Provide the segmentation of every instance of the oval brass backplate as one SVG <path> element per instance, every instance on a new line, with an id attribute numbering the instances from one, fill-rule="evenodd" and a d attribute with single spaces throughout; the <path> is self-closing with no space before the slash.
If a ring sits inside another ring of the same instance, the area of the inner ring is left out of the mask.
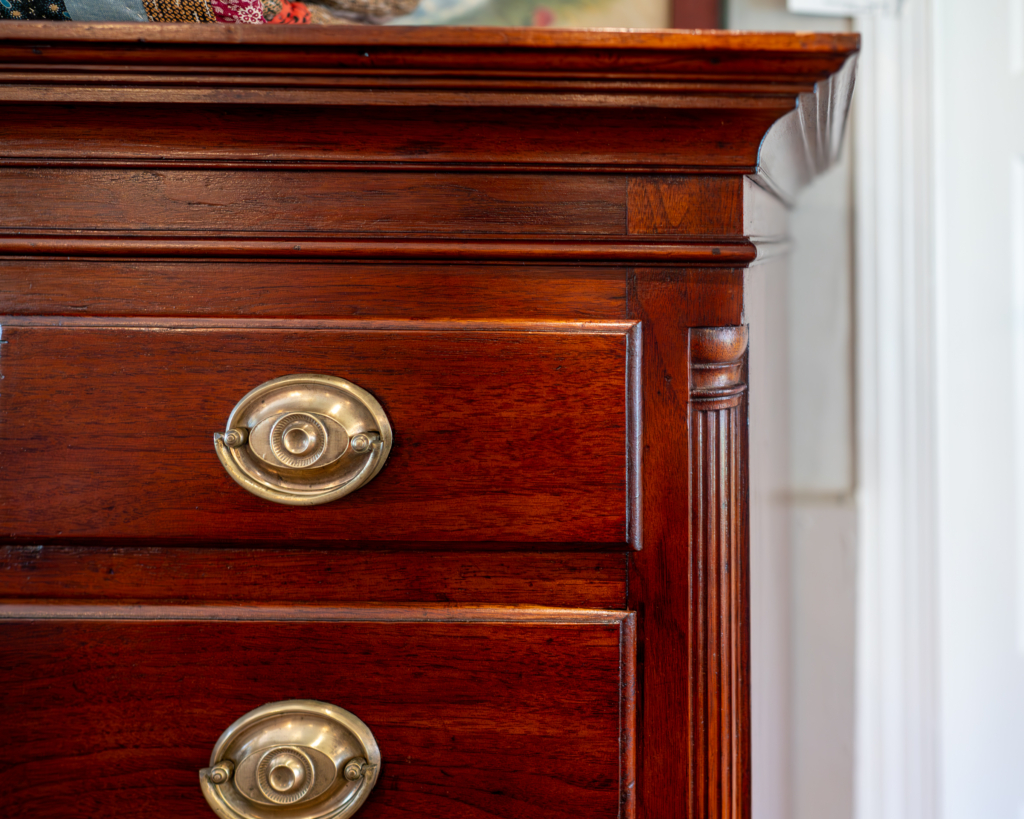
<path id="1" fill-rule="evenodd" d="M 325 375 L 297 374 L 268 381 L 246 394 L 231 412 L 225 432 L 214 434 L 215 451 L 228 474 L 245 489 L 268 500 L 288 505 L 315 505 L 341 498 L 370 481 L 382 468 L 390 451 L 393 437 L 390 422 L 378 401 L 367 391 L 344 379 Z"/>
<path id="2" fill-rule="evenodd" d="M 376 783 L 380 768 L 380 752 L 370 729 L 352 713 L 331 704 L 310 700 L 291 700 L 263 705 L 240 718 L 222 734 L 211 753 L 210 766 L 199 771 L 202 791 L 212 810 L 223 819 L 346 819 L 363 804 Z"/>

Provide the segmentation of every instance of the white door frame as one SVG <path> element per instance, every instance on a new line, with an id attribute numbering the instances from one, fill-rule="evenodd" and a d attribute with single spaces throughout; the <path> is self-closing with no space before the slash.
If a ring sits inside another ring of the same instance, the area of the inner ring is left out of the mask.
<path id="1" fill-rule="evenodd" d="M 938 574 L 936 536 L 936 358 L 935 191 L 933 0 L 906 0 L 897 14 L 877 13 L 856 18 L 863 39 L 855 101 L 856 257 L 856 351 L 859 542 L 856 760 L 854 816 L 858 819 L 935 819 L 938 815 Z"/>

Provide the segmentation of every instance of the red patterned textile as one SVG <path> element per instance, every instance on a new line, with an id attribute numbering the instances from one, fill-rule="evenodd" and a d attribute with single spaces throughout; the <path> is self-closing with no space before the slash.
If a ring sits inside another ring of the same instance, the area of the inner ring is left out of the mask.
<path id="1" fill-rule="evenodd" d="M 260 24 L 264 23 L 262 3 L 258 0 L 210 0 L 216 21 L 222 23 L 235 23 Z"/>
<path id="2" fill-rule="evenodd" d="M 311 20 L 311 13 L 307 6 L 301 2 L 290 2 L 290 0 L 281 0 L 281 10 L 271 19 L 268 22 L 272 24 L 310 24 Z"/>

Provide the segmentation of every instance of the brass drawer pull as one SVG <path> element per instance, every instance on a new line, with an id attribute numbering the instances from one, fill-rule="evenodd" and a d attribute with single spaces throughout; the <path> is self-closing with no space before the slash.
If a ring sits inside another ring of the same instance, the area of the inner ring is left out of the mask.
<path id="1" fill-rule="evenodd" d="M 370 481 L 383 467 L 392 446 L 392 430 L 384 409 L 370 393 L 343 379 L 330 376 L 298 374 L 267 381 L 244 396 L 230 413 L 225 432 L 214 434 L 214 445 L 219 459 L 230 476 L 245 489 L 268 500 L 289 505 L 316 505 L 340 498 Z"/>
<path id="2" fill-rule="evenodd" d="M 344 819 L 357 811 L 375 785 L 380 767 L 380 752 L 370 729 L 351 713 L 333 705 L 311 700 L 293 700 L 267 704 L 241 717 L 222 734 L 211 753 L 210 767 L 200 770 L 200 783 L 204 796 L 215 813 L 223 819 L 273 819 L 284 816 L 294 819 Z"/>

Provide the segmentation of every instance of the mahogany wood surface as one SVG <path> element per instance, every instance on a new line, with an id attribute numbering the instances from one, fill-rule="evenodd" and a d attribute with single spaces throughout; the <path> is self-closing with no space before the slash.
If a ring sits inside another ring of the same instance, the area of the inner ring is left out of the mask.
<path id="1" fill-rule="evenodd" d="M 0 258 L 0 315 L 51 315 L 249 317 L 416 319 L 509 319 L 526 316 L 534 320 L 625 320 L 628 268 L 614 266 L 584 267 L 577 265 L 382 262 L 368 263 L 227 260 L 91 259 L 21 258 Z M 709 286 L 730 281 L 733 290 L 740 291 L 743 275 L 738 271 L 710 269 L 699 277 Z"/>
<path id="2" fill-rule="evenodd" d="M 630 234 L 639 235 L 664 234 L 726 236 L 743 235 L 743 180 L 739 178 L 704 176 L 682 176 L 678 177 L 635 177 L 630 179 L 628 229 Z"/>
<path id="3" fill-rule="evenodd" d="M 722 25 L 721 15 L 722 11 L 719 0 L 673 0 L 672 7 L 671 24 L 673 28 L 686 29 L 716 29 Z"/>
<path id="4" fill-rule="evenodd" d="M 566 266 L 494 264 L 306 263 L 224 260 L 52 260 L 23 257 L 0 259 L 0 314 L 11 316 L 173 316 L 265 318 L 289 316 L 302 319 L 451 319 L 456 316 L 471 320 L 529 317 L 533 320 L 626 320 L 631 269 L 609 266 Z M 676 284 L 697 324 L 712 326 L 738 321 L 743 305 L 743 270 L 734 268 L 688 267 L 645 268 L 645 273 Z"/>
<path id="5" fill-rule="evenodd" d="M 645 385 L 643 419 L 645 441 L 659 440 L 660 447 L 645 446 L 642 477 L 645 551 L 632 557 L 629 574 L 628 608 L 638 612 L 638 638 L 643 649 L 643 681 L 638 731 L 638 813 L 642 816 L 749 817 L 749 729 L 745 703 L 749 697 L 749 681 L 745 667 L 748 649 L 734 623 L 745 622 L 747 598 L 740 574 L 747 561 L 747 541 L 741 530 L 747 499 L 742 480 L 742 411 L 745 401 L 744 373 L 727 367 L 723 396 L 705 397 L 701 382 L 694 383 L 691 332 L 678 330 L 680 317 L 686 325 L 691 303 L 673 281 L 657 275 L 637 275 L 633 297 L 634 314 L 651 332 L 646 336 L 642 380 Z M 709 434 L 707 418 L 694 413 L 707 400 L 727 414 Z M 734 348 L 725 345 L 725 355 L 708 354 L 709 363 L 732 365 Z M 707 328 L 710 337 L 734 337 L 738 328 Z"/>
<path id="6" fill-rule="evenodd" d="M 713 106 L 713 120 L 699 97 L 697 110 L 681 107 L 676 87 L 667 86 L 663 108 L 638 107 L 648 98 L 635 95 L 616 101 L 617 110 L 573 108 L 571 123 L 558 103 L 571 104 L 578 92 L 554 99 L 546 87 L 534 107 L 507 107 L 496 92 L 483 108 L 457 96 L 443 107 L 431 107 L 429 90 L 412 106 L 372 107 L 384 90 L 378 89 L 340 107 L 318 98 L 297 107 L 289 94 L 284 108 L 263 106 L 256 90 L 245 105 L 191 105 L 189 121 L 184 123 L 160 101 L 175 97 L 182 84 L 195 82 L 194 71 L 172 78 L 173 89 L 144 83 L 145 99 L 127 101 L 117 98 L 132 75 L 107 77 L 112 91 L 93 104 L 84 104 L 103 77 L 91 78 L 88 86 L 69 91 L 59 107 L 42 109 L 18 99 L 0 123 L 5 163 L 13 167 L 35 167 L 175 169 L 267 169 L 268 159 L 289 169 L 384 170 L 391 172 L 422 170 L 567 173 L 620 173 L 664 169 L 682 173 L 708 168 L 740 174 L 757 167 L 757 146 L 767 127 L 792 108 L 792 96 L 784 101 L 775 96 L 739 107 L 724 100 Z M 0 71 L 0 103 L 14 89 Z M 109 117 L 109 103 L 118 102 L 117 118 Z M 312 94 L 336 94 L 317 85 Z M 700 139 L 699 147 L 681 133 Z"/>
<path id="7" fill-rule="evenodd" d="M 0 25 L 0 541 L 0 755 L 0 807 L 5 817 L 210 816 L 195 779 L 220 731 L 252 706 L 298 695 L 335 702 L 370 723 L 384 751 L 384 777 L 360 816 L 750 819 L 749 552 L 746 325 L 751 283 L 785 252 L 786 209 L 797 191 L 838 156 L 852 89 L 857 35 L 362 27 L 286 27 L 16 23 Z M 210 442 L 243 392 L 272 377 L 304 370 L 346 377 L 375 393 L 393 420 L 396 444 L 382 473 L 355 494 L 320 508 L 277 507 L 247 494 L 223 473 Z"/>
<path id="8" fill-rule="evenodd" d="M 363 237 L 327 238 L 305 235 L 174 235 L 170 233 L 125 235 L 121 233 L 85 232 L 68 234 L 52 231 L 20 231 L 0 236 L 0 254 L 8 256 L 50 256 L 62 261 L 78 257 L 162 258 L 231 259 L 238 258 L 316 260 L 333 259 L 390 261 L 395 260 L 535 263 L 550 262 L 586 264 L 624 263 L 668 265 L 719 265 L 730 267 L 747 264 L 758 259 L 758 246 L 747 240 L 680 241 L 674 238 L 645 238 L 605 239 L 588 237 L 526 238 L 459 237 L 455 235 L 420 237 Z"/>
<path id="9" fill-rule="evenodd" d="M 590 175 L 549 177 L 538 174 L 504 175 L 497 179 L 479 174 L 459 174 L 440 179 L 431 174 L 340 173 L 327 171 L 208 170 L 46 169 L 0 169 L 0 206 L 4 228 L 19 231 L 60 226 L 61 230 L 158 231 L 172 225 L 175 232 L 262 233 L 270 228 L 281 234 L 411 234 L 456 231 L 467 234 L 568 234 L 624 235 L 626 177 Z M 23 201 L 23 190 L 35 191 L 30 202 Z"/>
<path id="10" fill-rule="evenodd" d="M 77 76 L 60 70 L 69 66 L 103 68 L 110 84 L 130 88 L 132 76 L 153 76 L 159 69 L 176 66 L 228 67 L 234 71 L 219 80 L 220 88 L 243 84 L 253 77 L 275 78 L 280 86 L 331 82 L 340 86 L 439 87 L 471 88 L 498 81 L 508 86 L 560 77 L 608 85 L 617 81 L 683 78 L 694 86 L 731 83 L 734 92 L 782 84 L 775 92 L 789 92 L 809 78 L 827 79 L 860 47 L 857 34 L 785 33 L 750 33 L 726 31 L 641 31 L 479 27 L 393 27 L 284 29 L 237 26 L 199 27 L 187 24 L 141 25 L 110 23 L 55 23 L 29 21 L 5 24 L 0 34 L 0 57 L 9 75 L 27 85 L 58 86 Z M 301 68 L 308 69 L 306 78 L 293 74 Z M 47 97 L 42 88 L 33 98 Z"/>
<path id="11" fill-rule="evenodd" d="M 4 327 L 3 372 L 5 390 L 0 401 L 0 502 L 6 539 L 157 539 L 193 543 L 208 540 L 253 541 L 528 541 L 626 543 L 630 440 L 635 439 L 627 400 L 632 324 L 523 324 L 517 330 L 490 325 L 413 323 L 321 325 L 170 325 L 100 326 L 70 318 L 44 324 L 8 322 Z M 274 377 L 304 373 L 342 374 L 380 400 L 394 429 L 394 447 L 384 471 L 347 502 L 286 509 L 250 494 L 230 480 L 213 451 L 212 434 L 222 430 L 235 403 L 250 390 Z"/>
<path id="12" fill-rule="evenodd" d="M 0 599 L 72 599 L 199 602 L 224 601 L 290 604 L 337 603 L 398 603 L 411 600 L 423 603 L 527 605 L 624 609 L 626 599 L 626 556 L 613 553 L 542 553 L 518 552 L 338 550 L 283 549 L 278 544 L 265 548 L 159 548 L 139 546 L 125 548 L 0 546 Z"/>
<path id="13" fill-rule="evenodd" d="M 690 723 L 694 739 L 689 771 L 694 815 L 705 815 L 716 806 L 725 804 L 725 815 L 744 816 L 749 810 L 749 763 L 745 749 L 749 741 L 749 670 L 747 569 L 749 565 L 746 488 L 741 463 L 746 459 L 746 354 L 748 338 L 747 327 L 690 328 L 690 369 L 690 525 L 688 627 L 691 660 L 688 674 Z M 701 645 L 714 647 L 708 652 L 699 651 Z"/>
<path id="14" fill-rule="evenodd" d="M 550 172 L 693 172 L 752 174 L 781 195 L 790 197 L 836 157 L 851 96 L 858 35 L 796 34 L 753 35 L 728 32 L 555 32 L 533 29 L 407 28 L 289 31 L 267 27 L 48 23 L 22 22 L 0 28 L 0 103 L 17 103 L 0 133 L 8 163 L 93 162 L 140 167 L 186 161 L 260 163 L 275 160 L 373 165 L 391 171 L 415 165 L 460 170 L 483 166 L 513 170 L 541 167 Z M 166 107 L 190 104 L 189 120 L 181 121 Z M 116 103 L 120 114 L 112 119 L 95 103 Z"/>
<path id="15" fill-rule="evenodd" d="M 419 815 L 535 817 L 618 817 L 621 795 L 622 735 L 630 731 L 628 702 L 623 704 L 620 668 L 633 647 L 624 619 L 604 623 L 584 614 L 562 625 L 504 625 L 502 609 L 491 609 L 490 620 L 458 623 L 390 622 L 364 612 L 365 622 L 99 621 L 81 618 L 45 621 L 0 621 L 0 665 L 6 683 L 0 691 L 0 721 L 5 739 L 0 755 L 0 803 L 5 817 L 156 819 L 209 815 L 196 779 L 221 731 L 238 716 L 268 701 L 307 698 L 342 703 L 370 726 L 382 750 L 382 773 L 361 815 L 374 818 Z"/>

